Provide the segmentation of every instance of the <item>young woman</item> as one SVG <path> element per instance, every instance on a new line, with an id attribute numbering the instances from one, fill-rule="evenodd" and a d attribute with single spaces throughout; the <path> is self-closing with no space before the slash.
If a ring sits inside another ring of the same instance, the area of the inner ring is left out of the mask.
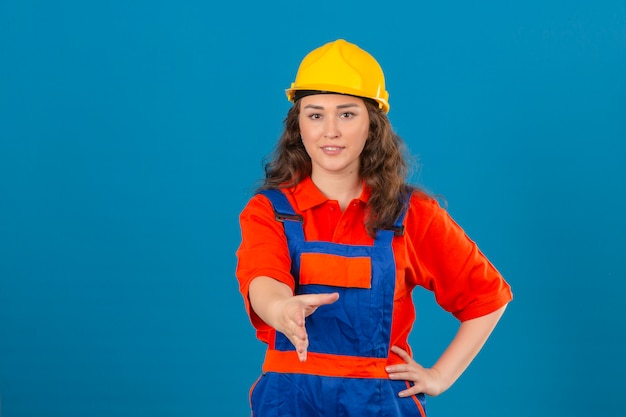
<path id="1" fill-rule="evenodd" d="M 251 410 L 255 417 L 316 416 L 425 416 L 425 395 L 436 396 L 448 389 L 470 364 L 491 333 L 512 297 L 509 285 L 476 246 L 433 198 L 406 183 L 407 170 L 402 141 L 394 132 L 387 117 L 389 106 L 382 68 L 370 54 L 355 45 L 340 39 L 315 49 L 304 58 L 287 96 L 294 104 L 287 114 L 284 130 L 272 160 L 267 164 L 265 182 L 240 215 L 242 241 L 238 250 L 237 276 L 248 314 L 260 340 L 268 344 L 262 375 L 251 390 Z M 407 339 L 416 318 L 411 293 L 417 285 L 433 291 L 438 303 L 460 321 L 459 331 L 433 367 L 424 367 L 415 361 Z"/>

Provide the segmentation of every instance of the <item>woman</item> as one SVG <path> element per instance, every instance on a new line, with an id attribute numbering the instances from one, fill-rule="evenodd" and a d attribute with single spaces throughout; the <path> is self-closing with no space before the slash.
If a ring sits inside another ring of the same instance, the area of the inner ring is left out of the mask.
<path id="1" fill-rule="evenodd" d="M 263 373 L 250 392 L 253 416 L 425 416 L 425 395 L 440 395 L 458 379 L 485 343 L 512 297 L 509 285 L 463 231 L 431 197 L 406 183 L 407 168 L 401 139 L 393 132 L 387 116 L 389 106 L 382 68 L 370 54 L 355 45 L 340 39 L 313 50 L 304 59 L 286 96 L 293 102 L 273 159 L 266 166 L 266 181 L 240 214 L 242 241 L 238 252 L 237 276 L 248 314 L 260 340 L 268 344 Z M 416 317 L 410 292 L 418 285 L 433 291 L 438 303 L 460 321 L 459 331 L 433 367 L 425 368 L 415 361 L 407 340 Z"/>

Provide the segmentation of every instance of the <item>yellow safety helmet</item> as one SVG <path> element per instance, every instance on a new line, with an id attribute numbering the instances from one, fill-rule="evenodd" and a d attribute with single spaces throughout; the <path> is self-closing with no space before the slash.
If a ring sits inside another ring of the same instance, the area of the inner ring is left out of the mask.
<path id="1" fill-rule="evenodd" d="M 342 39 L 338 39 L 315 49 L 306 55 L 299 67 L 295 80 L 286 91 L 287 98 L 294 103 L 297 91 L 310 90 L 352 95 L 371 99 L 377 102 L 380 108 L 387 113 L 390 107 L 388 101 L 389 94 L 385 89 L 384 75 L 381 67 L 373 56 L 356 45 Z"/>

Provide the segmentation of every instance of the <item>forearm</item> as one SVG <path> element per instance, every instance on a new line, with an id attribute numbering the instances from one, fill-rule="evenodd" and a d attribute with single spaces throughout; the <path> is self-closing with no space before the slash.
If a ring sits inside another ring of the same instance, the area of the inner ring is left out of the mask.
<path id="1" fill-rule="evenodd" d="M 439 374 L 443 383 L 442 392 L 448 389 L 460 376 L 470 364 L 479 352 L 489 337 L 504 312 L 506 305 L 487 315 L 463 322 L 454 338 L 447 348 L 432 368 Z"/>
<path id="2" fill-rule="evenodd" d="M 274 306 L 276 302 L 279 302 L 291 297 L 294 294 L 289 286 L 279 281 L 267 276 L 260 276 L 253 279 L 249 286 L 248 296 L 250 301 L 250 305 L 255 312 L 264 322 L 276 329 L 276 317 Z"/>

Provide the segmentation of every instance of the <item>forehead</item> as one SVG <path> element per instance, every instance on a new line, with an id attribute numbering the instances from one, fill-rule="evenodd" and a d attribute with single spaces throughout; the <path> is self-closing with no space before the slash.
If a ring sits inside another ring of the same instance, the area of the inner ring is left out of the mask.
<path id="1" fill-rule="evenodd" d="M 331 108 L 342 107 L 348 105 L 355 105 L 361 107 L 365 107 L 363 99 L 354 96 L 339 94 L 315 94 L 306 96 L 301 99 L 301 110 L 307 107 L 326 108 Z"/>

